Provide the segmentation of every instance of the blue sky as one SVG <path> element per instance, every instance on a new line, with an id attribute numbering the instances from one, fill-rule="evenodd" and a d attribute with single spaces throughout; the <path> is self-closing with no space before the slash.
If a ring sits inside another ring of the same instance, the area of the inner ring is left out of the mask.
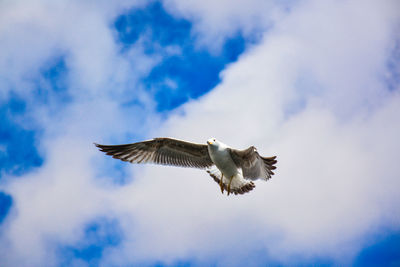
<path id="1" fill-rule="evenodd" d="M 25 1 L 0 3 L 0 119 L 0 266 L 244 266 L 331 266 L 342 265 L 367 266 L 398 265 L 400 261 L 400 206 L 398 173 L 400 85 L 399 41 L 397 30 L 400 20 L 396 2 L 330 1 L 240 1 L 232 7 L 227 0 L 216 3 L 174 0 L 142 2 L 138 1 L 116 1 L 112 3 L 77 1 L 54 3 L 44 0 L 34 4 Z M 149 166 L 134 166 L 105 157 L 94 148 L 93 143 L 128 143 L 158 136 L 170 136 L 200 143 L 213 135 L 236 148 L 254 145 L 265 155 L 278 155 L 279 163 L 276 176 L 269 183 L 258 182 L 255 191 L 245 196 L 228 198 L 220 194 L 217 186 L 203 171 Z"/>

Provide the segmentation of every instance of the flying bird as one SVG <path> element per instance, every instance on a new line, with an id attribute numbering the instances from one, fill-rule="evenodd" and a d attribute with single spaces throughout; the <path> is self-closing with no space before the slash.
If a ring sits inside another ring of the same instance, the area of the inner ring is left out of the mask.
<path id="1" fill-rule="evenodd" d="M 244 150 L 233 149 L 214 138 L 207 140 L 207 145 L 203 144 L 198 144 L 170 138 L 154 138 L 154 139 L 136 143 L 117 145 L 108 145 L 94 144 L 102 151 L 114 158 L 133 163 L 152 163 L 156 164 L 205 169 L 209 174 L 219 185 L 222 193 L 226 190 L 228 196 L 230 193 L 239 194 L 243 194 L 250 191 L 255 188 L 254 180 L 260 179 L 269 180 L 274 173 L 272 170 L 276 169 L 276 156 L 270 157 L 261 157 L 254 146 L 252 146 Z"/>

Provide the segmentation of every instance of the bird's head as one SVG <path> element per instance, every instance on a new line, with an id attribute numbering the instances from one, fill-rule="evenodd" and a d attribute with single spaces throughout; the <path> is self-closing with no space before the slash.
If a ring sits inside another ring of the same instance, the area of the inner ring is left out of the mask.
<path id="1" fill-rule="evenodd" d="M 207 144 L 210 146 L 218 146 L 219 142 L 216 138 L 211 138 L 207 140 Z"/>

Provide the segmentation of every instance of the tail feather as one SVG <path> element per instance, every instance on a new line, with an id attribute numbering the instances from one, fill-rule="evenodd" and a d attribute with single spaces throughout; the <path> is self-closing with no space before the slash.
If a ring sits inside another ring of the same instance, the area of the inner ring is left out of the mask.
<path id="1" fill-rule="evenodd" d="M 240 184 L 240 186 L 231 185 L 230 191 L 236 195 L 239 194 L 243 194 L 249 192 L 255 188 L 255 185 L 252 181 L 246 180 L 243 179 L 243 183 Z M 220 183 L 222 176 L 221 172 L 215 167 L 214 168 L 208 169 L 207 172 L 214 180 L 217 184 L 221 184 Z M 227 190 L 228 188 L 227 184 L 223 182 L 223 186 L 224 190 Z"/>

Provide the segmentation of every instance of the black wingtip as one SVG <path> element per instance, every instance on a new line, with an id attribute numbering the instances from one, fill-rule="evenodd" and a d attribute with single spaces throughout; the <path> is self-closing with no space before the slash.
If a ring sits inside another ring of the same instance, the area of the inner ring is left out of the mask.
<path id="1" fill-rule="evenodd" d="M 101 148 L 103 146 L 97 143 L 93 143 L 97 148 Z"/>
<path id="2" fill-rule="evenodd" d="M 93 143 L 100 151 L 104 152 L 104 145 L 99 144 L 97 143 Z"/>

